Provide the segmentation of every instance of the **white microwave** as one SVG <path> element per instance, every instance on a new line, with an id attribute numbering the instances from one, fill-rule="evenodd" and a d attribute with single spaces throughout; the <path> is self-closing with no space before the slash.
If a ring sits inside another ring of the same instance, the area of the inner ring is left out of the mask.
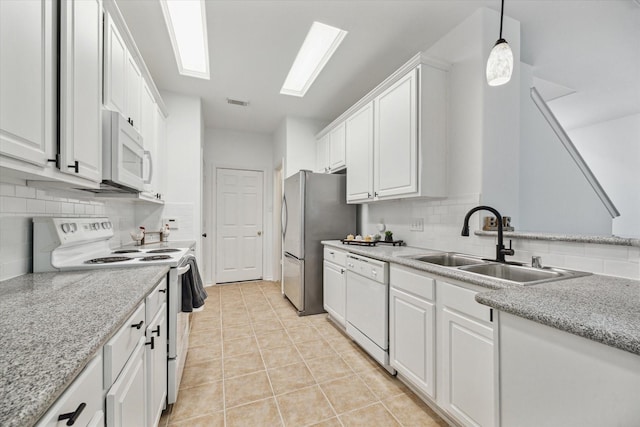
<path id="1" fill-rule="evenodd" d="M 146 154 L 143 147 L 142 137 L 126 119 L 118 112 L 103 109 L 103 135 L 102 148 L 103 152 L 102 159 L 103 163 L 102 170 L 103 179 L 100 192 L 123 193 L 135 193 L 143 191 L 144 187 L 145 160 Z"/>

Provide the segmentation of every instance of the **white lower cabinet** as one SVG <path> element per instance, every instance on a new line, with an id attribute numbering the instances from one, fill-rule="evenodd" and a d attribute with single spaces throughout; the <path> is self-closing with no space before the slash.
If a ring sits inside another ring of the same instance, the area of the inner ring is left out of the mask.
<path id="1" fill-rule="evenodd" d="M 437 285 L 438 298 L 439 346 L 439 381 L 438 404 L 446 413 L 465 426 L 481 426 L 485 427 L 498 425 L 497 409 L 496 362 L 494 356 L 496 352 L 492 309 L 476 302 L 475 297 L 477 291 L 438 280 Z"/>
<path id="2" fill-rule="evenodd" d="M 335 322 L 346 328 L 346 271 L 345 267 L 346 253 L 335 249 L 325 248 L 324 254 L 323 275 L 323 294 L 324 308 L 330 315 Z"/>
<path id="3" fill-rule="evenodd" d="M 436 312 L 434 298 L 434 290 L 435 282 L 433 278 L 408 269 L 392 265 L 390 272 L 390 311 L 389 315 L 390 363 L 396 370 L 416 387 L 433 399 L 435 398 L 435 363 Z"/>
<path id="4" fill-rule="evenodd" d="M 87 426 L 93 426 L 104 425 L 102 390 L 102 376 L 103 362 L 101 353 L 97 354 L 88 364 L 72 384 L 40 420 L 37 424 L 38 427 L 46 427 L 70 425 Z"/>
<path id="5" fill-rule="evenodd" d="M 147 422 L 147 426 L 154 426 L 158 425 L 162 412 L 165 407 L 167 392 L 167 334 L 168 334 L 166 314 L 167 313 L 166 304 L 163 304 L 157 313 L 155 317 L 149 324 L 146 331 L 147 341 L 152 343 L 146 347 L 147 379 L 147 407 L 148 411 Z"/>
<path id="6" fill-rule="evenodd" d="M 118 378 L 108 392 L 106 396 L 106 427 L 146 426 L 147 411 L 145 411 L 146 397 L 145 393 L 146 389 L 145 343 L 145 339 L 143 336 L 138 342 L 134 350 Z"/>

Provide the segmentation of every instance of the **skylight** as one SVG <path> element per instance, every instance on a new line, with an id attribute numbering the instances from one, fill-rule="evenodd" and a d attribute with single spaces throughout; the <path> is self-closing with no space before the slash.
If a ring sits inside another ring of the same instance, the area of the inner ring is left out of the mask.
<path id="1" fill-rule="evenodd" d="M 338 47 L 348 32 L 319 22 L 314 21 L 299 51 L 280 92 L 281 94 L 294 96 L 303 97 Z"/>
<path id="2" fill-rule="evenodd" d="M 161 6 L 172 44 L 180 74 L 187 76 L 205 79 L 210 79 L 205 4 L 204 0 L 160 0 Z"/>

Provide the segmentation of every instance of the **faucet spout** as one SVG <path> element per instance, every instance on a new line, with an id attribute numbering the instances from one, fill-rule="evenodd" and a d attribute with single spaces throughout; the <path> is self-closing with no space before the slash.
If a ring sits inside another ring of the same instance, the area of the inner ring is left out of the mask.
<path id="1" fill-rule="evenodd" d="M 506 262 L 505 255 L 514 255 L 515 251 L 511 248 L 505 249 L 503 238 L 503 223 L 501 214 L 496 209 L 489 206 L 477 206 L 468 211 L 464 219 L 463 227 L 461 233 L 462 236 L 469 236 L 469 220 L 472 214 L 481 210 L 486 210 L 496 215 L 498 227 L 498 242 L 496 248 L 496 261 L 504 263 Z"/>

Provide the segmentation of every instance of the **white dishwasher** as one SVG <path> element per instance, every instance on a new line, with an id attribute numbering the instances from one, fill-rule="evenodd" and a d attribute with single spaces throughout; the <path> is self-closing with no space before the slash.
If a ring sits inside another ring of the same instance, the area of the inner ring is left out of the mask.
<path id="1" fill-rule="evenodd" d="M 346 319 L 347 323 L 346 330 L 350 337 L 355 341 L 388 371 L 395 373 L 394 369 L 389 364 L 389 355 L 388 350 L 389 342 L 388 325 L 389 313 L 388 309 L 389 291 L 389 267 L 388 263 L 356 255 L 350 254 L 347 256 L 346 305 Z"/>

